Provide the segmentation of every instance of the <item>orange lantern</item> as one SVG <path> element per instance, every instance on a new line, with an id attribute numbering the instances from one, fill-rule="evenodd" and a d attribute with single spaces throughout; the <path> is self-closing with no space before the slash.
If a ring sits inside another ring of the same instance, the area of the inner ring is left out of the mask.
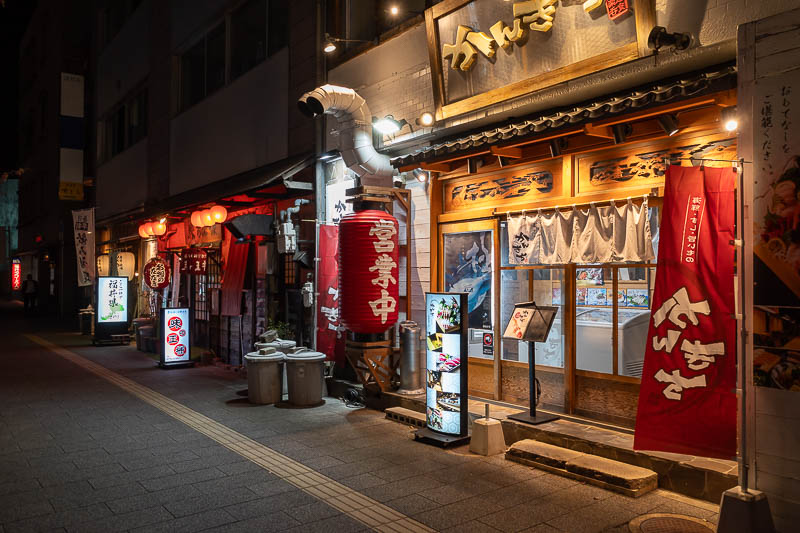
<path id="1" fill-rule="evenodd" d="M 138 229 L 139 236 L 143 239 L 147 239 L 150 237 L 146 230 L 146 224 L 141 224 Z"/>
<path id="2" fill-rule="evenodd" d="M 147 236 L 151 237 L 155 235 L 154 231 L 153 224 L 152 222 L 148 222 L 144 224 L 145 232 L 149 235 Z"/>
<path id="3" fill-rule="evenodd" d="M 201 211 L 194 211 L 191 215 L 191 224 L 195 227 L 202 227 L 203 225 L 201 213 Z"/>
<path id="4" fill-rule="evenodd" d="M 227 216 L 227 211 L 225 207 L 218 205 L 214 205 L 210 210 L 212 218 L 215 223 L 221 223 L 225 221 Z"/>
<path id="5" fill-rule="evenodd" d="M 213 226 L 214 224 L 215 223 L 210 209 L 207 209 L 202 211 L 201 215 L 204 226 Z"/>
<path id="6" fill-rule="evenodd" d="M 153 223 L 152 222 L 153 232 L 156 236 L 163 236 L 166 232 L 166 225 L 164 222 L 158 221 Z"/>

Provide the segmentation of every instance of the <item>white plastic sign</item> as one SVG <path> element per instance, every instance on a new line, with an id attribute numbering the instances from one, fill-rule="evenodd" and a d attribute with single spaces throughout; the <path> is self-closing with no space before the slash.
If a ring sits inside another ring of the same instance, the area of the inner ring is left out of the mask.
<path id="1" fill-rule="evenodd" d="M 167 308 L 163 310 L 163 361 L 165 364 L 190 362 L 189 308 Z"/>

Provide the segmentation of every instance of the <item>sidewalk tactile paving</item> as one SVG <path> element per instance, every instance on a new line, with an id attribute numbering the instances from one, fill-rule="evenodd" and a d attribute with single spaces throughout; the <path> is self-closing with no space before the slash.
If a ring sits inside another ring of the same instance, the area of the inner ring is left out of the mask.
<path id="1" fill-rule="evenodd" d="M 243 457 L 253 462 L 301 490 L 341 511 L 350 517 L 377 531 L 409 531 L 430 532 L 434 530 L 400 513 L 381 503 L 351 489 L 290 458 L 227 427 L 155 391 L 66 349 L 35 335 L 25 334 L 29 340 L 117 386 Z"/>

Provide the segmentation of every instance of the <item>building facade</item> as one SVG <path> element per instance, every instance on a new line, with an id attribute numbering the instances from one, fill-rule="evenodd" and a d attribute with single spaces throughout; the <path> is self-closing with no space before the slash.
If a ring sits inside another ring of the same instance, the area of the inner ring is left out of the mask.
<path id="1" fill-rule="evenodd" d="M 649 1 L 609 2 L 588 13 L 579 2 L 558 2 L 524 14 L 522 3 L 463 1 L 437 3 L 391 39 L 331 66 L 327 82 L 353 88 L 366 99 L 376 119 L 390 115 L 401 124 L 399 132 L 378 139 L 412 193 L 411 217 L 405 222 L 411 265 L 411 318 L 425 324 L 425 291 L 467 291 L 478 296 L 470 303 L 469 396 L 519 406 L 528 406 L 528 365 L 533 362 L 542 385 L 541 408 L 564 414 L 625 427 L 634 426 L 658 257 L 643 254 L 635 261 L 583 261 L 518 258 L 508 229 L 528 216 L 564 216 L 606 205 L 646 207 L 656 253 L 666 166 L 730 166 L 753 155 L 740 149 L 743 133 L 727 126 L 728 119 L 744 108 L 741 125 L 760 112 L 740 103 L 742 50 L 749 50 L 737 34 L 738 26 L 774 15 L 775 23 L 799 6 L 797 2 L 681 2 Z M 791 487 L 798 480 L 790 451 L 766 443 L 774 426 L 795 427 L 791 392 L 759 390 L 748 412 L 750 423 L 759 418 L 747 458 L 751 485 L 767 491 L 778 528 L 789 531 L 800 497 Z M 548 342 L 537 344 L 530 362 L 527 343 L 502 338 L 515 302 L 533 301 L 559 309 Z M 348 175 L 330 173 L 328 190 Z M 782 429 L 782 442 L 793 442 L 797 435 Z M 432 125 L 420 120 L 426 111 L 435 117 Z M 337 146 L 334 137 L 328 137 L 328 149 Z M 774 48 L 763 47 L 765 58 Z"/>
<path id="2" fill-rule="evenodd" d="M 91 78 L 93 65 L 89 58 L 91 25 L 86 15 L 90 12 L 89 2 L 65 3 L 45 1 L 37 4 L 20 45 L 19 100 L 19 165 L 23 171 L 18 182 L 19 201 L 18 244 L 15 254 L 21 262 L 23 278 L 30 274 L 38 281 L 38 304 L 40 311 L 67 319 L 73 319 L 79 307 L 88 303 L 88 295 L 77 288 L 76 258 L 73 243 L 71 210 L 92 204 L 92 181 L 94 161 L 92 145 L 93 133 L 86 125 L 91 121 L 91 88 L 85 80 Z"/>

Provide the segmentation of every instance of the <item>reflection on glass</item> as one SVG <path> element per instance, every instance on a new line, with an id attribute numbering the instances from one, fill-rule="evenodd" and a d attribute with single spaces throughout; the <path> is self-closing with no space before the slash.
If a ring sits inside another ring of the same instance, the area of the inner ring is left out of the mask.
<path id="1" fill-rule="evenodd" d="M 641 377 L 650 318 L 650 310 L 654 287 L 655 273 L 655 267 L 618 268 L 618 309 L 619 321 L 618 344 L 618 371 L 620 375 L 636 377 Z"/>
<path id="2" fill-rule="evenodd" d="M 518 270 L 501 271 L 501 323 L 503 327 L 509 322 L 515 303 L 533 301 L 542 305 L 551 305 L 560 307 L 546 342 L 535 344 L 535 364 L 563 368 L 564 364 L 564 349 L 562 320 L 563 312 L 562 284 L 563 280 L 563 268 L 552 269 Z M 502 359 L 509 361 L 528 362 L 528 342 L 502 339 Z"/>

